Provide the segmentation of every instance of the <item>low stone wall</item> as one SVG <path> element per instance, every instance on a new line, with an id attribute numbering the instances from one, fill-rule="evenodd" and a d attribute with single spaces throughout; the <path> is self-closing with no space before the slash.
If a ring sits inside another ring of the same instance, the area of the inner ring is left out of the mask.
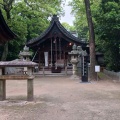
<path id="1" fill-rule="evenodd" d="M 105 69 L 102 71 L 107 75 L 113 78 L 114 79 L 120 80 L 120 72 L 117 72 L 109 71 Z"/>

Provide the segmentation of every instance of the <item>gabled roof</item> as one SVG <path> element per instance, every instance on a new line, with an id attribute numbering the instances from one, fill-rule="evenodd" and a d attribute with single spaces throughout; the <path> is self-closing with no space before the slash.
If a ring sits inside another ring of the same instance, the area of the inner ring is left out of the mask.
<path id="1" fill-rule="evenodd" d="M 5 42 L 13 39 L 17 37 L 10 29 L 6 23 L 2 14 L 1 9 L 0 12 L 0 44 L 6 43 Z"/>
<path id="2" fill-rule="evenodd" d="M 85 45 L 86 43 L 81 40 L 81 39 L 74 36 L 63 27 L 60 22 L 57 16 L 58 15 L 53 15 L 53 17 L 51 21 L 50 26 L 39 36 L 28 41 L 26 45 L 29 46 L 38 45 L 45 40 L 46 40 L 46 36 L 50 35 L 48 36 L 52 35 L 51 36 L 53 35 L 54 36 L 53 30 L 55 32 L 55 31 L 57 28 L 62 35 L 62 37 L 63 35 L 65 39 L 66 37 L 66 39 L 71 41 L 74 42 L 80 43 Z M 58 31 L 57 33 L 56 33 L 58 37 L 59 35 Z M 54 30 L 52 29 L 56 29 Z"/>

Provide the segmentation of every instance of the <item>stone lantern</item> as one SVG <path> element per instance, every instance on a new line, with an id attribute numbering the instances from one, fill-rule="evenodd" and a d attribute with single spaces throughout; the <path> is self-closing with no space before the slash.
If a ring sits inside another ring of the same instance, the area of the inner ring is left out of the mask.
<path id="1" fill-rule="evenodd" d="M 25 45 L 22 52 L 21 50 L 19 54 L 20 59 L 28 61 L 30 61 L 30 56 L 33 54 L 29 51 L 29 47 L 28 47 Z"/>
<path id="2" fill-rule="evenodd" d="M 70 62 L 72 63 L 73 67 L 72 72 L 73 70 L 73 75 L 70 77 L 73 79 L 79 79 L 79 77 L 77 75 L 77 65 L 79 61 L 78 58 L 79 52 L 75 43 L 72 48 L 73 49 L 70 53 L 69 51 L 69 55 L 71 56 L 71 61 Z"/>

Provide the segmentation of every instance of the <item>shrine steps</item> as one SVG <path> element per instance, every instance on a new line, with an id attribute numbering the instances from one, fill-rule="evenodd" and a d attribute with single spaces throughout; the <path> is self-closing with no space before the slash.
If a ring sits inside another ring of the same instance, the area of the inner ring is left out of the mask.
<path id="1" fill-rule="evenodd" d="M 42 71 L 34 72 L 34 74 L 36 77 L 39 76 L 63 76 L 72 75 L 72 70 L 68 70 L 67 72 L 63 70 L 59 73 L 52 73 L 51 70 L 44 70 L 46 71 Z"/>

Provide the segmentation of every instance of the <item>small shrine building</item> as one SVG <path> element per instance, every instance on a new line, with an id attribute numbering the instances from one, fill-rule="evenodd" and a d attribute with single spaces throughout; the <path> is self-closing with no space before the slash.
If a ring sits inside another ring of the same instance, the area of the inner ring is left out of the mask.
<path id="1" fill-rule="evenodd" d="M 55 65 L 60 66 L 64 68 L 65 66 L 69 65 L 70 61 L 70 58 L 68 54 L 72 49 L 73 44 L 75 43 L 77 45 L 81 46 L 83 50 L 87 50 L 88 51 L 87 43 L 80 38 L 76 37 L 64 28 L 61 24 L 57 15 L 54 15 L 52 19 L 48 28 L 39 36 L 28 41 L 26 45 L 35 51 L 37 51 L 36 52 L 33 58 L 33 61 L 39 63 L 39 68 L 43 66 L 48 67 L 57 66 Z"/>

